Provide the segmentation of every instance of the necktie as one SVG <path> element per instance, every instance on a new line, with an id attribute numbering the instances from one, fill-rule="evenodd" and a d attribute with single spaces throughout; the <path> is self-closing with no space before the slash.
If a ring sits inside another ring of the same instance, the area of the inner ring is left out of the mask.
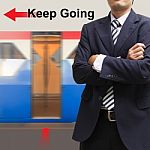
<path id="1" fill-rule="evenodd" d="M 111 22 L 112 30 L 112 37 L 114 45 L 116 44 L 119 33 L 119 31 L 118 27 L 122 26 L 121 25 L 118 20 L 114 20 Z"/>
<path id="2" fill-rule="evenodd" d="M 107 91 L 104 97 L 103 98 L 103 103 L 102 101 L 103 106 L 109 110 L 113 109 L 114 107 L 114 89 L 112 85 Z M 122 26 L 121 25 L 118 20 L 114 20 L 111 22 L 112 30 L 112 38 L 114 45 L 116 44 L 119 33 L 118 27 Z"/>

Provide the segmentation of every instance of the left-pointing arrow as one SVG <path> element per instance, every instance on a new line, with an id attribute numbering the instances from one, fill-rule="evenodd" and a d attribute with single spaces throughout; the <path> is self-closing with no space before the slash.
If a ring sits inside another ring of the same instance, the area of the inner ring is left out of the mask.
<path id="1" fill-rule="evenodd" d="M 16 8 L 13 9 L 8 12 L 4 14 L 6 16 L 14 21 L 16 21 L 16 18 L 19 17 L 28 17 L 28 13 L 26 12 L 16 12 Z"/>

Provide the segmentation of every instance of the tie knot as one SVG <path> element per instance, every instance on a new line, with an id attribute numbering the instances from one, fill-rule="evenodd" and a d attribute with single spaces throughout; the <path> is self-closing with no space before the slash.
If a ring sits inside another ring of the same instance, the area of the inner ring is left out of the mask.
<path id="1" fill-rule="evenodd" d="M 121 26 L 120 22 L 117 20 L 113 20 L 111 23 L 112 27 L 116 29 L 117 28 Z"/>

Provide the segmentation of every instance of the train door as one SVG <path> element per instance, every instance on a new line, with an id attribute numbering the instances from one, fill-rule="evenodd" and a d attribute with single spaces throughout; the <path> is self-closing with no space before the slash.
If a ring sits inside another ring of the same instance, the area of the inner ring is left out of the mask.
<path id="1" fill-rule="evenodd" d="M 61 56 L 61 36 L 59 32 L 33 32 L 32 35 L 32 117 L 35 118 L 60 118 L 61 116 L 61 68 L 60 64 Z"/>

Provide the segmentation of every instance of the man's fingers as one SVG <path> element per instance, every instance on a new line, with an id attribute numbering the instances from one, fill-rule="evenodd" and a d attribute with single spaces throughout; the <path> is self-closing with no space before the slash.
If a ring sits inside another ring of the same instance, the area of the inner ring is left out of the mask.
<path id="1" fill-rule="evenodd" d="M 137 53 L 141 51 L 142 52 L 144 52 L 144 48 L 140 47 L 137 48 L 132 50 L 129 50 L 133 53 Z"/>
<path id="2" fill-rule="evenodd" d="M 144 49 L 141 47 L 139 47 L 135 49 L 134 50 L 130 49 L 127 56 L 128 59 L 133 60 L 143 59 L 144 57 Z"/>
<path id="3" fill-rule="evenodd" d="M 133 49 L 133 50 L 139 47 L 145 48 L 145 45 L 142 43 L 136 43 L 135 45 L 130 48 Z"/>
<path id="4" fill-rule="evenodd" d="M 128 54 L 127 58 L 131 59 L 135 59 L 137 57 L 141 55 L 144 55 L 144 49 L 141 47 L 139 47 L 133 50 L 130 49 L 128 53 Z"/>
<path id="5" fill-rule="evenodd" d="M 140 60 L 144 58 L 144 57 L 145 56 L 141 55 L 133 59 L 136 60 Z"/>
<path id="6" fill-rule="evenodd" d="M 131 54 L 135 57 L 139 57 L 138 56 L 144 55 L 143 51 L 139 50 L 141 51 L 136 51 L 138 52 Z"/>

